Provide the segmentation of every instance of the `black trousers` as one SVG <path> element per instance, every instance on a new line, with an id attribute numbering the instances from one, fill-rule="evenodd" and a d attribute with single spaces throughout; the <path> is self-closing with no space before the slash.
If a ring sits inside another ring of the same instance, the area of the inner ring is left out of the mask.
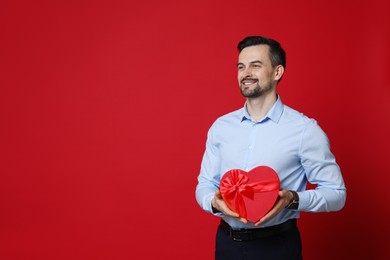
<path id="1" fill-rule="evenodd" d="M 249 241 L 234 241 L 225 230 L 219 226 L 216 235 L 216 242 L 215 259 L 218 260 L 302 260 L 302 247 L 300 234 L 298 228 L 296 227 L 277 235 L 272 236 Z"/>

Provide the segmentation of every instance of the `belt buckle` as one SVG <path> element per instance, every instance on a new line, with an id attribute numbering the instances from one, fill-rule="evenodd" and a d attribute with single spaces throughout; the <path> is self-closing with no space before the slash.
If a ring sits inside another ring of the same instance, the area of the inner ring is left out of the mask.
<path id="1" fill-rule="evenodd" d="M 249 230 L 237 230 L 237 232 L 234 231 L 236 230 L 230 229 L 230 237 L 235 241 L 241 242 L 242 241 L 247 240 L 251 240 L 252 238 L 252 232 Z"/>
<path id="2" fill-rule="evenodd" d="M 242 236 L 241 238 L 234 236 L 232 232 L 231 231 L 230 236 L 233 240 L 234 241 L 238 241 L 239 242 L 243 241 Z"/>

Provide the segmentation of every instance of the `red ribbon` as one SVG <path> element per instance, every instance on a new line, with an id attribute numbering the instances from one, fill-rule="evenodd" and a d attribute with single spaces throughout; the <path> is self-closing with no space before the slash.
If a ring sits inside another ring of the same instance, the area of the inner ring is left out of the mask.
<path id="1" fill-rule="evenodd" d="M 235 210 L 242 218 L 247 218 L 247 214 L 245 205 L 243 197 L 244 196 L 252 200 L 254 199 L 254 193 L 261 192 L 278 190 L 279 184 L 272 179 L 252 183 L 248 183 L 250 178 L 243 174 L 241 170 L 231 170 L 230 173 L 231 173 L 230 178 L 223 178 L 220 184 L 220 190 L 223 198 L 230 208 Z"/>

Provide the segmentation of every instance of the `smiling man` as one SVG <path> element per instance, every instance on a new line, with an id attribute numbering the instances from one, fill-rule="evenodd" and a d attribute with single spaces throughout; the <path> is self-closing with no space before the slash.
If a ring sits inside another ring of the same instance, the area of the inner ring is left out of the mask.
<path id="1" fill-rule="evenodd" d="M 276 88 L 276 84 L 283 74 L 284 70 L 284 66 L 280 64 L 278 65 L 273 65 L 269 57 L 269 45 L 254 45 L 246 48 L 242 50 L 239 56 L 239 63 L 237 64 L 238 72 L 238 78 L 241 92 L 244 97 L 251 98 L 256 98 L 268 94 L 272 94 L 272 91 Z"/>
<path id="2" fill-rule="evenodd" d="M 286 57 L 285 52 L 277 41 L 261 36 L 248 36 L 238 44 L 239 55 L 237 64 L 239 89 L 246 100 L 243 108 L 227 114 L 217 119 L 209 130 L 196 191 L 196 197 L 199 204 L 204 210 L 221 218 L 216 237 L 215 260 L 256 259 L 270 260 L 285 259 L 302 259 L 300 234 L 296 223 L 300 211 L 313 212 L 328 212 L 342 209 L 346 199 L 346 190 L 340 169 L 330 149 L 329 140 L 316 121 L 283 104 L 281 98 L 276 92 L 277 86 L 283 75 L 286 65 Z M 278 174 L 281 189 L 274 205 L 267 214 L 254 224 L 228 207 L 222 197 L 219 189 L 222 176 L 231 169 L 240 169 L 247 172 L 259 166 L 269 166 Z M 307 182 L 315 184 L 316 188 L 312 190 L 306 190 Z"/>

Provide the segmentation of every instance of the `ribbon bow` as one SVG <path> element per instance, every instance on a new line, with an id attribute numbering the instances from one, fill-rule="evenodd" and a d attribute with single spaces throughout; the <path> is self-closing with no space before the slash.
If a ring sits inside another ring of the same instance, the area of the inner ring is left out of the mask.
<path id="1" fill-rule="evenodd" d="M 220 185 L 220 190 L 223 198 L 229 207 L 239 213 L 242 218 L 247 218 L 247 213 L 243 196 L 244 196 L 252 200 L 254 199 L 254 193 L 261 192 L 269 191 L 273 191 L 279 188 L 278 184 L 273 180 L 266 180 L 250 183 L 248 183 L 250 179 L 246 175 L 242 174 L 242 170 L 235 170 L 230 170 L 230 174 L 229 178 L 222 178 Z"/>

